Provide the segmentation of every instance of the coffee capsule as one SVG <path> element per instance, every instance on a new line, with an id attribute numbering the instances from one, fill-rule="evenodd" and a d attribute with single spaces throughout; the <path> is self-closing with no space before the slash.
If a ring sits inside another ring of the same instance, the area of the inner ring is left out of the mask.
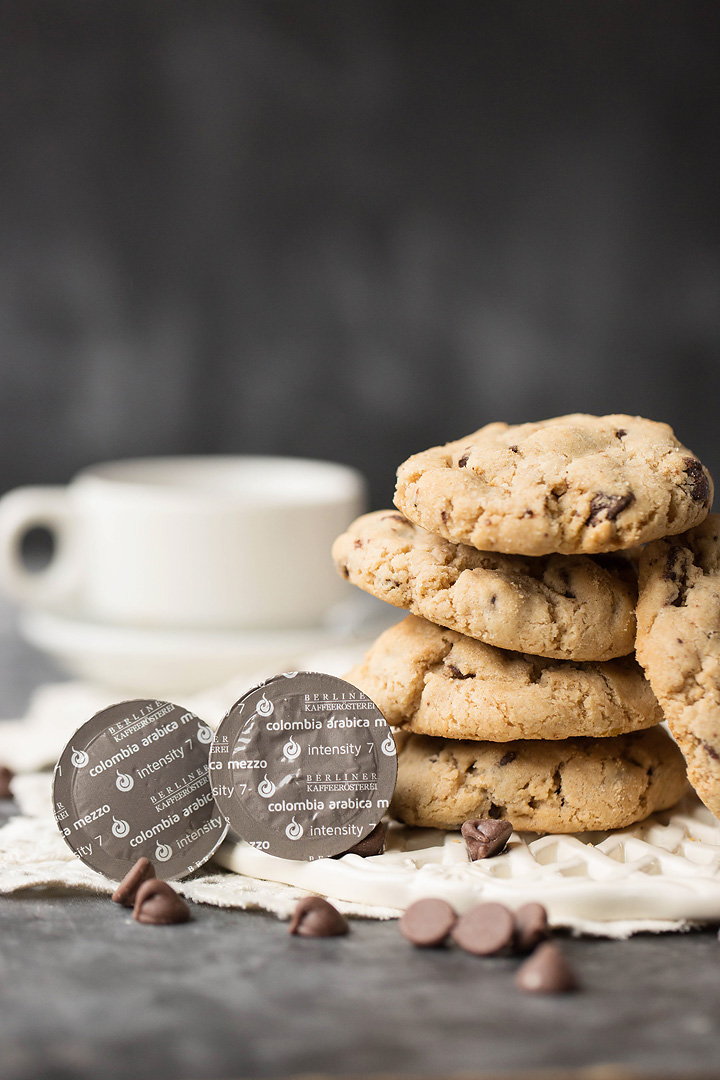
<path id="1" fill-rule="evenodd" d="M 193 713 L 173 703 L 142 699 L 115 704 L 99 712 L 77 730 L 64 749 L 55 768 L 53 795 L 55 818 L 66 843 L 83 862 L 112 879 L 121 880 L 142 855 L 155 865 L 158 876 L 166 880 L 181 879 L 206 862 L 221 843 L 228 826 L 215 804 L 208 777 L 208 755 L 213 736 L 211 729 Z"/>
<path id="2" fill-rule="evenodd" d="M 232 830 L 247 843 L 268 853 L 288 859 L 311 860 L 343 853 L 371 834 L 387 809 L 394 790 L 397 772 L 397 758 L 394 738 L 380 710 L 364 693 L 346 681 L 327 674 L 311 672 L 288 672 L 273 678 L 247 692 L 231 708 L 218 729 L 210 754 L 210 774 L 213 793 Z"/>

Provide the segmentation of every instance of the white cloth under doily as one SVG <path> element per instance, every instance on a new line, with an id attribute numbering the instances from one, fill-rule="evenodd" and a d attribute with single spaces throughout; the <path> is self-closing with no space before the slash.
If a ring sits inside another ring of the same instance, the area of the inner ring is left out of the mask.
<path id="1" fill-rule="evenodd" d="M 598 936 L 623 938 L 637 932 L 681 930 L 698 923 L 720 922 L 720 822 L 692 795 L 674 809 L 625 830 L 579 836 L 514 834 L 505 854 L 470 864 L 458 834 L 392 827 L 386 854 L 366 859 L 355 856 L 306 863 L 275 858 L 243 844 L 224 844 L 212 865 L 176 886 L 190 900 L 226 907 L 262 909 L 288 918 L 298 898 L 310 892 L 324 894 L 346 914 L 382 919 L 397 917 L 411 901 L 422 896 L 445 896 L 460 911 L 481 900 L 499 900 L 514 908 L 529 900 L 539 900 L 548 908 L 551 924 Z M 0 724 L 0 759 L 18 771 L 12 787 L 21 813 L 0 830 L 0 894 L 41 886 L 111 893 L 114 884 L 79 861 L 63 841 L 52 818 L 50 773 L 35 771 L 52 766 L 68 738 L 91 714 L 113 702 L 105 689 L 74 681 L 38 690 L 24 719 Z M 252 684 L 276 672 L 258 670 L 256 674 L 182 702 L 215 728 L 229 706 Z M 345 649 L 307 658 L 306 668 L 341 674 L 352 660 Z"/>

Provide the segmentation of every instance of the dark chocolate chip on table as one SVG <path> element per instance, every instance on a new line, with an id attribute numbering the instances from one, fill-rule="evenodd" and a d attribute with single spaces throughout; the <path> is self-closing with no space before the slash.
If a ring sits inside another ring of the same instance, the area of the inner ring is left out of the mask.
<path id="1" fill-rule="evenodd" d="M 309 896 L 298 901 L 289 926 L 289 933 L 305 937 L 325 937 L 340 936 L 348 933 L 349 929 L 348 922 L 340 912 L 326 900 L 317 896 Z"/>
<path id="2" fill-rule="evenodd" d="M 452 937 L 456 944 L 465 950 L 476 955 L 487 956 L 509 951 L 513 944 L 515 929 L 515 921 L 512 913 L 502 904 L 490 902 L 475 906 L 463 914 L 452 929 Z"/>
<path id="3" fill-rule="evenodd" d="M 133 916 L 140 923 L 151 925 L 167 925 L 187 922 L 190 918 L 190 909 L 186 903 L 167 882 L 154 878 L 143 881 L 139 887 L 136 895 Z"/>
<path id="4" fill-rule="evenodd" d="M 549 931 L 546 909 L 540 903 L 530 902 L 520 907 L 515 913 L 515 949 L 521 953 L 529 953 L 542 941 L 548 937 Z"/>
<path id="5" fill-rule="evenodd" d="M 433 947 L 443 943 L 457 921 L 457 916 L 450 904 L 440 898 L 424 898 L 415 902 L 408 907 L 399 920 L 399 928 L 404 937 L 411 943 L 420 947 Z"/>
<path id="6" fill-rule="evenodd" d="M 349 854 L 354 854 L 363 857 L 368 857 L 378 855 L 383 853 L 385 846 L 387 827 L 384 823 L 380 822 L 375 827 L 369 835 L 350 848 L 346 851 L 331 857 L 337 859 Z"/>
<path id="7" fill-rule="evenodd" d="M 559 949 L 553 942 L 543 942 L 535 951 L 530 958 L 523 963 L 516 975 L 516 982 L 520 989 L 536 993 L 562 993 L 578 989 L 578 983 L 576 978 Z"/>
<path id="8" fill-rule="evenodd" d="M 461 828 L 461 833 L 464 839 L 469 859 L 473 861 L 494 856 L 503 851 L 514 829 L 508 820 L 490 819 L 478 819 L 466 821 Z"/>
<path id="9" fill-rule="evenodd" d="M 112 895 L 112 901 L 127 907 L 133 907 L 138 889 L 147 880 L 155 878 L 155 869 L 149 859 L 141 856 L 128 872 Z"/>
<path id="10" fill-rule="evenodd" d="M 13 771 L 6 766 L 0 764 L 0 799 L 10 799 L 14 797 L 10 786 L 14 776 Z"/>

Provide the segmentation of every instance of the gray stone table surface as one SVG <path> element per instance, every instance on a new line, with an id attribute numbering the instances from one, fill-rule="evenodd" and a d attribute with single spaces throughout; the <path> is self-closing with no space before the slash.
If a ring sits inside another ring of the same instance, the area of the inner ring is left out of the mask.
<path id="1" fill-rule="evenodd" d="M 456 949 L 416 950 L 403 940 L 395 924 L 354 920 L 348 937 L 322 940 L 290 938 L 285 924 L 266 914 L 195 907 L 191 923 L 173 927 L 144 927 L 107 899 L 36 891 L 0 899 L 0 1077 L 4 1080 L 120 1080 L 178 1080 L 291 1076 L 297 1074 L 443 1076 L 462 1072 L 485 1076 L 545 1075 L 632 1076 L 720 1076 L 720 946 L 713 928 L 681 935 L 640 936 L 624 942 L 563 937 L 560 944 L 583 983 L 579 994 L 556 996 L 524 995 L 513 985 L 517 959 L 478 959 Z M 4 716 L 20 711 L 32 686 L 53 675 L 47 664 L 18 640 L 4 609 L 0 609 L 0 678 Z M 599 1063 L 616 1063 L 623 1071 L 594 1070 Z"/>

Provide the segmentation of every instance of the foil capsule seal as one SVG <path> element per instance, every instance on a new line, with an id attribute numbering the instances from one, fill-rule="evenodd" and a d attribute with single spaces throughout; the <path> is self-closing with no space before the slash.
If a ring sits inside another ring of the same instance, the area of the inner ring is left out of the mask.
<path id="1" fill-rule="evenodd" d="M 212 731 L 198 716 L 178 705 L 160 700 L 136 699 L 108 706 L 77 729 L 60 755 L 53 778 L 53 801 L 55 820 L 66 843 L 86 865 L 114 880 L 120 880 L 141 856 L 148 857 L 164 880 L 180 880 L 205 863 L 219 846 L 227 831 L 227 825 L 214 800 L 207 772 Z"/>
<path id="2" fill-rule="evenodd" d="M 312 860 L 341 854 L 369 835 L 385 814 L 393 794 L 397 775 L 397 755 L 393 734 L 377 705 L 354 685 L 324 672 L 284 672 L 249 690 L 231 708 L 219 726 L 210 753 L 209 771 L 213 794 L 232 831 L 252 846 L 285 859 Z"/>

